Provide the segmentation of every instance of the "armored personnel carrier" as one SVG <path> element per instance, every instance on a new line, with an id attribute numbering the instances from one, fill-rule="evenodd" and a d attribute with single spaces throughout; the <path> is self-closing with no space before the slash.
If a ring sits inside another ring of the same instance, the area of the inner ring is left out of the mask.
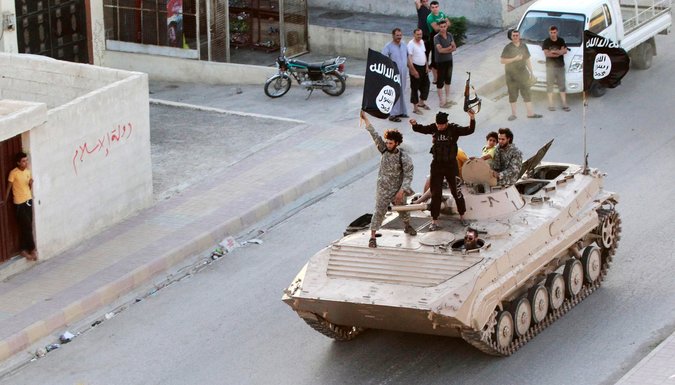
<path id="1" fill-rule="evenodd" d="M 319 332 L 340 341 L 350 340 L 369 328 L 460 337 L 485 353 L 498 356 L 509 356 L 602 285 L 620 237 L 621 221 L 615 208 L 619 196 L 603 189 L 603 173 L 583 166 L 559 163 L 540 163 L 550 143 L 524 163 L 518 182 L 510 186 L 497 186 L 486 163 L 480 159 L 470 160 L 462 169 L 464 184 L 461 188 L 467 207 L 465 217 L 479 234 L 477 247 L 469 250 L 464 245 L 465 226 L 461 225 L 451 206 L 446 207 L 446 215 L 441 217 L 442 231 L 427 232 L 431 220 L 424 204 L 394 207 L 381 230 L 377 248 L 369 248 L 368 217 L 363 217 L 353 223 L 344 236 L 313 256 L 284 291 L 283 300 L 308 324 Z M 418 231 L 417 237 L 405 234 L 396 210 L 413 210 L 411 221 Z"/>

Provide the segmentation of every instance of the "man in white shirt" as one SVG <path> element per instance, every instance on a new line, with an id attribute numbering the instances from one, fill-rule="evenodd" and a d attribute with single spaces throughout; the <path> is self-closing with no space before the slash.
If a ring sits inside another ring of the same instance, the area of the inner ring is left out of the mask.
<path id="1" fill-rule="evenodd" d="M 407 45 L 408 59 L 408 67 L 410 75 L 411 91 L 411 96 L 410 101 L 413 105 L 413 113 L 421 115 L 423 109 L 429 110 L 430 108 L 426 104 L 429 92 L 430 84 L 428 76 L 429 69 L 427 60 L 426 49 L 423 37 L 423 32 L 419 27 L 413 31 L 413 39 L 409 41 Z"/>

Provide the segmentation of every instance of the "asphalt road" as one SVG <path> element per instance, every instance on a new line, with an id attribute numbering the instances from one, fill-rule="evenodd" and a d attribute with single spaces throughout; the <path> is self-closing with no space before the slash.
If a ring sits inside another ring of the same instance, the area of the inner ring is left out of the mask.
<path id="1" fill-rule="evenodd" d="M 540 121 L 521 119 L 509 123 L 516 135 L 515 142 L 528 156 L 552 137 L 556 140 L 545 160 L 582 162 L 582 130 L 586 121 L 590 165 L 607 171 L 606 188 L 621 193 L 618 208 L 623 220 L 623 234 L 615 260 L 603 287 L 510 358 L 496 358 L 484 355 L 461 340 L 415 334 L 370 330 L 349 343 L 337 343 L 315 332 L 280 301 L 281 293 L 310 255 L 341 235 L 343 228 L 357 216 L 372 209 L 376 172 L 371 172 L 271 228 L 261 238 L 265 243 L 237 249 L 190 279 L 183 280 L 157 293 L 39 360 L 2 379 L 0 384 L 410 384 L 612 384 L 675 329 L 675 287 L 671 272 L 675 270 L 674 216 L 669 199 L 675 188 L 675 154 L 670 150 L 675 144 L 675 134 L 670 126 L 675 119 L 672 99 L 675 40 L 670 36 L 657 38 L 658 52 L 652 70 L 631 72 L 620 87 L 600 99 L 591 99 L 584 115 L 579 97 L 571 97 L 572 112 L 545 113 Z M 480 115 L 478 132 L 460 143 L 471 155 L 479 152 L 485 132 L 505 125 L 509 107 L 503 97 L 492 95 Z M 416 166 L 415 185 L 421 187 L 428 163 L 428 138 L 414 135 L 401 123 Z M 546 104 L 541 97 L 535 102 L 541 112 Z"/>

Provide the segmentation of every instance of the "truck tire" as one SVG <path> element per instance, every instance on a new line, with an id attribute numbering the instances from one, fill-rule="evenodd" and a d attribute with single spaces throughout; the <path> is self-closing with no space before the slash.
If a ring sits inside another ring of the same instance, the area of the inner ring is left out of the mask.
<path id="1" fill-rule="evenodd" d="M 591 96 L 596 97 L 600 97 L 604 96 L 607 90 L 608 89 L 596 81 L 594 81 L 591 85 L 589 92 Z"/>
<path id="2" fill-rule="evenodd" d="M 653 39 L 649 39 L 641 44 L 633 50 L 632 61 L 634 68 L 638 69 L 645 70 L 651 67 L 653 57 L 655 52 Z"/>

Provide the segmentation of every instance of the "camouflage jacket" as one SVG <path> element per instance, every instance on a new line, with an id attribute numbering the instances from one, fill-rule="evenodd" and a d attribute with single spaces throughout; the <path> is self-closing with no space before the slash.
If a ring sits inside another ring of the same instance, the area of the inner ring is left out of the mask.
<path id="1" fill-rule="evenodd" d="M 512 185 L 517 181 L 522 165 L 522 153 L 515 145 L 511 144 L 505 150 L 498 146 L 494 154 L 494 158 L 492 162 L 492 169 L 498 173 L 498 183 L 501 185 Z"/>
<path id="2" fill-rule="evenodd" d="M 372 125 L 368 124 L 366 128 L 370 134 L 379 152 L 382 154 L 378 176 L 378 187 L 393 192 L 397 191 L 401 189 L 408 195 L 414 194 L 411 186 L 414 168 L 412 160 L 408 154 L 399 147 L 395 152 L 388 151 L 384 140 L 375 130 Z"/>

